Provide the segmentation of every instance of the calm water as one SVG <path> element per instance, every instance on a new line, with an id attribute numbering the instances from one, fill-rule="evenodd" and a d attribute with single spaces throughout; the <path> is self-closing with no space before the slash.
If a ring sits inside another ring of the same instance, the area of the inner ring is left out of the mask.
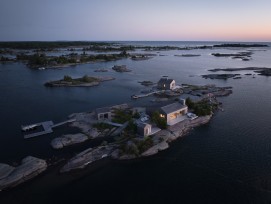
<path id="1" fill-rule="evenodd" d="M 139 203 L 271 203 L 271 194 L 267 191 L 260 190 L 257 184 L 270 179 L 271 175 L 271 125 L 270 121 L 271 107 L 271 78 L 262 76 L 244 76 L 239 80 L 210 80 L 202 79 L 199 75 L 208 73 L 207 69 L 218 68 L 231 68 L 256 66 L 261 67 L 271 67 L 271 50 L 263 48 L 268 51 L 255 51 L 251 61 L 246 62 L 227 58 L 217 58 L 209 55 L 213 52 L 227 53 L 247 50 L 242 49 L 193 50 L 187 51 L 162 51 L 155 54 L 162 54 L 167 56 L 157 56 L 149 60 L 141 61 L 133 61 L 129 59 L 113 62 L 87 64 L 58 70 L 31 70 L 21 63 L 0 64 L 0 111 L 1 115 L 0 136 L 0 162 L 14 163 L 19 161 L 27 155 L 31 155 L 46 159 L 54 155 L 58 156 L 71 155 L 102 141 L 91 141 L 85 144 L 59 151 L 51 150 L 50 141 L 55 137 L 69 131 L 66 127 L 59 128 L 53 134 L 30 140 L 24 140 L 19 125 L 48 120 L 56 122 L 64 120 L 71 113 L 91 110 L 97 107 L 127 102 L 132 103 L 130 96 L 144 88 L 137 82 L 144 80 L 157 81 L 163 74 L 174 78 L 178 83 L 203 84 L 215 84 L 219 86 L 233 86 L 234 93 L 229 97 L 221 98 L 225 111 L 217 113 L 209 124 L 195 129 L 186 137 L 171 144 L 171 148 L 153 157 L 128 162 L 102 161 L 83 171 L 62 175 L 58 174 L 58 167 L 50 168 L 48 172 L 33 180 L 10 191 L 0 194 L 0 203 Z M 47 88 L 42 85 L 47 81 L 59 79 L 66 75 L 74 77 L 80 77 L 85 74 L 92 75 L 105 75 L 114 76 L 117 80 L 104 83 L 97 87 L 81 88 Z M 112 71 L 105 73 L 94 73 L 96 68 L 110 68 L 116 64 L 125 64 L 134 71 L 130 73 L 116 73 Z M 141 45 L 200 45 L 211 44 L 204 42 L 132 42 Z M 201 54 L 201 57 L 176 57 L 175 54 L 188 54 Z M 138 102 L 151 104 L 150 97 Z"/>

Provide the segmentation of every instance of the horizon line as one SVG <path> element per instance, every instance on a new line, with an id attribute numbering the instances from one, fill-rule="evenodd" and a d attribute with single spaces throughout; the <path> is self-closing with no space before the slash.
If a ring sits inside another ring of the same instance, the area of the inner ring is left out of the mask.
<path id="1" fill-rule="evenodd" d="M 0 40 L 1 44 L 3 42 L 229 42 L 248 43 L 255 43 L 253 42 L 262 43 L 271 43 L 271 41 L 257 41 L 259 40 L 253 41 L 247 41 L 229 40 L 14 40 L 2 41 Z"/>

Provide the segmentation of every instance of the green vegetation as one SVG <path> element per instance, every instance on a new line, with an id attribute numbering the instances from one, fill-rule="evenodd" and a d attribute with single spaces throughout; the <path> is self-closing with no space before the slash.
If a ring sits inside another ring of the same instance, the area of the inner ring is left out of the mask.
<path id="1" fill-rule="evenodd" d="M 55 86 L 68 85 L 66 84 L 71 85 L 75 85 L 88 84 L 96 82 L 98 84 L 100 80 L 98 78 L 92 77 L 85 75 L 84 76 L 80 78 L 76 78 L 74 79 L 71 77 L 67 75 L 65 75 L 62 80 L 54 81 L 49 82 L 45 83 L 45 86 Z"/>
<path id="2" fill-rule="evenodd" d="M 30 55 L 22 54 L 18 54 L 16 57 L 17 60 L 26 61 L 28 61 L 28 65 L 34 65 L 43 66 L 48 64 L 48 62 L 47 58 L 45 54 L 38 54 Z"/>
<path id="3" fill-rule="evenodd" d="M 133 135 L 135 135 L 137 131 L 137 126 L 132 119 L 131 119 L 128 124 L 128 125 L 125 130 L 130 134 Z"/>
<path id="4" fill-rule="evenodd" d="M 144 152 L 146 151 L 153 146 L 153 141 L 151 137 L 148 137 L 141 140 L 137 139 L 132 139 L 134 140 L 127 142 L 129 143 L 124 143 L 120 145 L 120 150 L 122 155 L 125 154 L 131 155 L 138 156 Z"/>
<path id="5" fill-rule="evenodd" d="M 130 144 L 125 143 L 121 144 L 119 148 L 120 150 L 120 154 L 122 155 L 126 154 L 128 155 L 132 155 L 139 156 L 140 154 L 139 155 L 139 151 L 138 149 L 134 143 Z"/>
<path id="6" fill-rule="evenodd" d="M 110 54 L 104 55 L 106 54 L 91 55 L 87 55 L 85 54 L 79 55 L 76 53 L 72 53 L 68 55 L 64 55 L 56 57 L 57 56 L 47 56 L 44 54 L 32 54 L 34 55 L 18 54 L 16 57 L 17 60 L 22 61 L 26 61 L 29 66 L 33 68 L 37 68 L 41 66 L 47 66 L 52 67 L 60 65 L 70 64 L 83 63 L 99 61 L 113 61 L 128 57 L 130 55 L 124 51 L 118 54 Z"/>
<path id="7" fill-rule="evenodd" d="M 135 47 L 130 45 L 128 46 L 122 46 L 118 47 L 108 46 L 97 45 L 93 45 L 85 48 L 82 49 L 85 51 L 92 51 L 105 52 L 120 51 L 131 51 L 135 50 Z"/>
<path id="8" fill-rule="evenodd" d="M 96 123 L 92 125 L 93 127 L 100 131 L 102 131 L 108 129 L 112 129 L 113 127 L 113 126 L 106 123 L 100 122 L 101 123 Z"/>
<path id="9" fill-rule="evenodd" d="M 151 118 L 154 123 L 160 128 L 162 129 L 166 129 L 167 127 L 167 122 L 165 118 L 160 117 L 160 113 L 157 111 L 153 112 L 153 113 Z"/>
<path id="10" fill-rule="evenodd" d="M 153 141 L 151 137 L 147 137 L 142 140 L 137 140 L 136 145 L 138 150 L 140 154 L 144 152 L 149 149 L 149 148 L 153 146 Z"/>
<path id="11" fill-rule="evenodd" d="M 113 117 L 112 122 L 118 123 L 122 124 L 128 121 L 132 120 L 133 115 L 131 110 L 130 110 L 114 109 L 113 114 L 114 112 L 114 119 Z"/>
<path id="12" fill-rule="evenodd" d="M 192 108 L 194 104 L 194 103 L 189 96 L 186 100 L 186 104 L 190 110 L 191 108 L 192 110 Z"/>
<path id="13" fill-rule="evenodd" d="M 133 115 L 133 118 L 138 119 L 140 118 L 140 114 L 137 112 L 136 111 Z"/>
<path id="14" fill-rule="evenodd" d="M 100 61 L 113 61 L 118 60 L 124 58 L 126 58 L 128 55 L 122 52 L 118 54 L 106 54 L 90 55 L 81 55 L 80 61 L 83 62 Z"/>
<path id="15" fill-rule="evenodd" d="M 67 75 L 65 75 L 63 79 L 64 81 L 68 82 L 72 82 L 73 79 L 71 79 L 73 78 Z"/>
<path id="16" fill-rule="evenodd" d="M 194 103 L 196 102 L 194 102 L 189 98 L 187 98 L 186 101 L 186 103 L 189 109 L 193 109 L 195 114 L 199 116 L 211 115 L 209 114 L 211 114 L 213 110 L 217 108 L 217 106 L 215 105 L 210 104 L 208 100 L 204 100 Z"/>

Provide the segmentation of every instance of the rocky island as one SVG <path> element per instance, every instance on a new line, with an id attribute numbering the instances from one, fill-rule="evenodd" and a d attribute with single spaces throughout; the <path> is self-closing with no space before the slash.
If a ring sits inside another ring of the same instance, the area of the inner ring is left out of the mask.
<path id="1" fill-rule="evenodd" d="M 155 84 L 154 82 L 150 81 L 140 81 L 137 83 L 139 83 L 144 86 L 151 86 Z"/>
<path id="2" fill-rule="evenodd" d="M 22 162 L 20 166 L 14 167 L 11 166 L 6 164 L 0 164 L 0 191 L 9 188 L 16 186 L 34 177 L 35 177 L 47 169 L 47 165 L 46 161 L 30 156 L 27 157 L 22 160 Z"/>
<path id="3" fill-rule="evenodd" d="M 240 75 L 241 74 L 209 74 L 205 75 L 202 75 L 203 78 L 208 79 L 222 79 L 226 80 L 227 79 L 236 77 Z"/>
<path id="4" fill-rule="evenodd" d="M 116 105 L 108 107 L 102 107 L 91 111 L 79 113 L 73 113 L 68 117 L 72 127 L 78 128 L 79 132 L 74 134 L 66 134 L 56 138 L 51 141 L 52 148 L 59 150 L 70 146 L 99 138 L 104 141 L 101 141 L 93 147 L 89 147 L 85 150 L 80 152 L 73 157 L 67 160 L 65 165 L 60 170 L 62 173 L 84 168 L 97 161 L 106 158 L 121 160 L 126 160 L 144 157 L 153 155 L 168 148 L 170 143 L 176 139 L 184 136 L 195 127 L 208 123 L 216 111 L 222 109 L 217 97 L 227 96 L 232 93 L 231 87 L 217 87 L 214 85 L 205 85 L 203 86 L 184 84 L 175 87 L 175 80 L 164 77 L 158 81 L 157 86 L 152 87 L 155 93 L 165 93 L 166 101 L 158 100 L 157 103 L 167 103 L 160 106 L 136 106 L 125 104 Z M 4 164 L 0 164 L 0 190 L 12 187 L 27 180 L 37 175 L 45 170 L 47 166 L 46 161 L 31 157 L 28 157 L 22 161 L 22 166 L 14 167 Z M 50 82 L 50 86 L 92 86 L 97 83 L 104 80 L 98 77 L 92 77 L 86 76 L 76 79 L 66 76 L 62 80 Z M 185 94 L 184 99 L 178 96 Z M 159 95 L 153 97 L 160 97 Z"/>
<path id="5" fill-rule="evenodd" d="M 198 57 L 202 55 L 198 54 L 183 54 L 181 55 L 175 55 L 173 56 L 182 57 Z"/>
<path id="6" fill-rule="evenodd" d="M 50 81 L 45 83 L 44 85 L 50 87 L 90 87 L 99 85 L 101 82 L 113 80 L 116 78 L 110 77 L 104 77 L 106 76 L 100 77 L 93 77 L 86 75 L 80 78 L 74 78 L 74 79 L 67 75 L 63 77 L 63 79 L 55 81 Z"/>
<path id="7" fill-rule="evenodd" d="M 183 100 L 179 102 L 169 102 L 169 106 L 171 106 L 171 110 L 181 108 L 184 112 L 188 110 L 194 113 L 178 115 L 179 119 L 175 123 L 170 122 L 161 116 L 160 109 L 149 111 L 144 107 L 132 107 L 126 104 L 116 106 L 101 108 L 91 112 L 85 113 L 79 113 L 73 114 L 69 117 L 77 120 L 72 125 L 79 128 L 86 134 L 91 129 L 91 125 L 95 124 L 95 120 L 101 121 L 100 128 L 106 130 L 109 134 L 117 136 L 113 142 L 108 143 L 104 143 L 94 148 L 90 148 L 78 154 L 67 162 L 60 171 L 67 172 L 77 169 L 83 168 L 94 162 L 105 158 L 109 158 L 121 160 L 126 160 L 148 156 L 156 154 L 160 151 L 167 149 L 170 143 L 178 138 L 185 136 L 192 128 L 208 123 L 216 110 L 221 109 L 221 103 L 217 101 L 216 97 L 226 96 L 232 93 L 231 87 L 217 87 L 213 85 L 197 86 L 193 85 L 183 84 L 182 89 L 182 93 L 187 94 L 194 98 L 193 101 L 188 97 L 185 104 Z M 108 124 L 120 126 L 116 129 L 112 131 L 108 129 Z M 148 128 L 149 134 L 141 131 L 141 127 Z"/>
<path id="8" fill-rule="evenodd" d="M 251 55 L 254 53 L 251 52 L 240 52 L 236 53 L 232 53 L 228 54 L 220 53 L 212 53 L 213 56 L 218 57 L 232 57 L 232 59 L 240 59 L 244 61 L 249 61 L 251 59 Z"/>
<path id="9" fill-rule="evenodd" d="M 124 65 L 114 65 L 112 68 L 113 70 L 117 72 L 122 72 L 120 73 L 125 72 L 131 72 L 131 70 L 126 67 L 128 66 Z"/>
<path id="10" fill-rule="evenodd" d="M 213 72 L 223 71 L 227 72 L 244 71 L 253 71 L 259 75 L 266 76 L 271 76 L 271 68 L 261 67 L 247 67 L 243 68 L 231 68 L 215 69 L 207 70 Z M 246 75 L 248 75 L 247 73 Z"/>
<path id="11" fill-rule="evenodd" d="M 172 46 L 145 46 L 123 45 L 120 43 L 98 42 L 76 41 L 74 42 L 60 42 L 0 42 L 0 62 L 23 62 L 29 67 L 34 69 L 63 68 L 80 64 L 109 61 L 114 61 L 129 58 L 133 60 L 146 60 L 156 55 L 151 53 L 149 54 L 131 54 L 126 51 L 158 51 L 181 50 L 213 49 L 226 48 L 246 48 L 269 47 L 265 44 L 222 44 L 218 45 L 186 46 L 182 47 Z M 213 53 L 214 56 L 219 57 L 231 57 L 235 59 L 240 59 L 244 61 L 250 61 L 252 52 L 243 52 L 235 54 L 227 54 Z M 201 55 L 195 54 L 183 54 L 175 56 L 188 57 L 196 57 Z M 89 51 L 100 52 L 113 52 L 111 53 L 104 53 L 98 54 L 88 53 Z M 61 53 L 58 55 L 50 55 L 50 52 L 56 52 Z M 70 52 L 69 54 L 62 51 L 64 50 Z M 158 56 L 164 56 L 163 54 Z"/>
<path id="12" fill-rule="evenodd" d="M 257 47 L 255 48 L 260 47 L 268 47 L 268 45 L 264 44 L 245 44 L 237 43 L 233 44 L 229 43 L 230 44 L 223 44 L 217 45 L 213 45 L 214 48 L 226 48 L 230 47 L 235 48 L 250 48 Z"/>

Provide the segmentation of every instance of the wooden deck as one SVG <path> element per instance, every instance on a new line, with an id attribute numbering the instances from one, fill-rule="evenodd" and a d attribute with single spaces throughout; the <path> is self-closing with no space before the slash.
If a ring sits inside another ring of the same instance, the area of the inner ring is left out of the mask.
<path id="1" fill-rule="evenodd" d="M 154 91 L 152 92 L 144 94 L 134 95 L 133 94 L 132 98 L 135 99 L 146 97 L 147 97 L 156 93 L 159 93 L 163 91 Z"/>

